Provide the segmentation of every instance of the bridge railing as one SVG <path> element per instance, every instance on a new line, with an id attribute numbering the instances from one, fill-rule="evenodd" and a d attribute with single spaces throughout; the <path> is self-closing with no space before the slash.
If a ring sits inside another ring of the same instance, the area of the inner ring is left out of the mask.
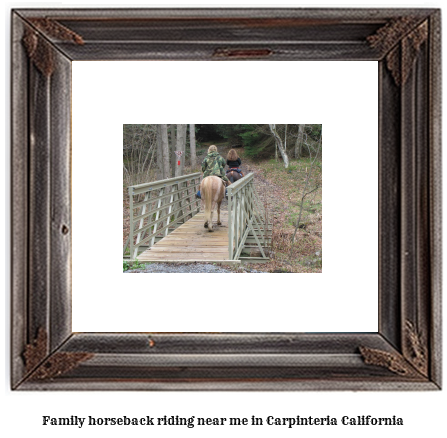
<path id="1" fill-rule="evenodd" d="M 130 210 L 130 228 L 129 237 L 124 252 L 129 248 L 131 260 L 135 259 L 141 247 L 147 248 L 153 245 L 159 236 L 166 236 L 178 225 L 185 222 L 200 211 L 200 200 L 195 198 L 200 182 L 201 172 L 192 174 L 128 187 Z"/>
<path id="2" fill-rule="evenodd" d="M 244 249 L 249 238 L 254 242 L 259 250 L 262 259 L 268 259 L 265 249 L 268 245 L 269 221 L 264 207 L 255 189 L 254 182 L 254 174 L 250 173 L 228 187 L 228 225 L 229 247 L 229 259 L 234 260 L 239 259 Z"/>

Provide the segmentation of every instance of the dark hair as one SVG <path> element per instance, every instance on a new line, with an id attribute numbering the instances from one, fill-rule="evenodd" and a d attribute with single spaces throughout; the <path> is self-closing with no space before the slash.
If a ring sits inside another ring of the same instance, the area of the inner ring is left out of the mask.
<path id="1" fill-rule="evenodd" d="M 227 156 L 227 160 L 231 161 L 235 161 L 239 158 L 237 153 L 234 149 L 230 149 Z"/>

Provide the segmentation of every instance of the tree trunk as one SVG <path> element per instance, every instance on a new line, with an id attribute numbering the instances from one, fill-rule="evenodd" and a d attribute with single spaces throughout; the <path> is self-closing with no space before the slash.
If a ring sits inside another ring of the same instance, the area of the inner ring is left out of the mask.
<path id="1" fill-rule="evenodd" d="M 183 153 L 181 157 L 176 157 L 175 177 L 184 175 L 183 174 L 185 154 L 186 132 L 186 125 L 182 124 L 177 124 L 177 134 L 176 151 L 182 151 Z M 180 165 L 177 164 L 180 160 Z"/>
<path id="2" fill-rule="evenodd" d="M 282 158 L 283 159 L 285 168 L 288 168 L 289 164 L 289 160 L 286 151 L 285 151 L 283 146 L 282 141 L 276 130 L 276 125 L 274 124 L 269 124 L 270 129 L 275 139 L 276 144 L 281 154 Z"/>
<path id="3" fill-rule="evenodd" d="M 191 161 L 191 165 L 193 169 L 196 165 L 196 149 L 195 130 L 195 126 L 194 124 L 190 124 L 190 147 Z"/>
<path id="4" fill-rule="evenodd" d="M 184 169 L 186 158 L 186 153 L 187 133 L 187 124 L 184 124 L 182 125 L 183 129 L 183 136 L 182 149 L 181 149 L 183 152 L 180 162 L 181 160 L 181 166 L 180 164 L 181 170 L 181 175 L 184 175 Z"/>
<path id="5" fill-rule="evenodd" d="M 304 132 L 305 124 L 298 124 L 298 134 L 297 139 L 295 145 L 295 158 L 300 159 L 301 159 L 302 155 L 302 151 L 303 137 Z"/>
<path id="6" fill-rule="evenodd" d="M 164 179 L 166 179 L 170 178 L 170 165 L 169 160 L 170 156 L 169 151 L 168 134 L 167 129 L 167 124 L 162 124 L 161 126 L 160 124 L 161 130 L 161 143 L 162 147 L 163 163 L 163 173 Z"/>
<path id="7" fill-rule="evenodd" d="M 163 168 L 163 159 L 162 142 L 161 125 L 158 124 L 157 127 L 157 180 L 161 180 L 164 179 Z"/>
<path id="8" fill-rule="evenodd" d="M 170 132 L 171 142 L 170 159 L 171 157 L 171 177 L 175 177 L 175 171 L 177 162 L 176 160 L 177 158 L 175 154 L 174 155 L 175 147 L 176 143 L 175 124 L 171 124 Z"/>

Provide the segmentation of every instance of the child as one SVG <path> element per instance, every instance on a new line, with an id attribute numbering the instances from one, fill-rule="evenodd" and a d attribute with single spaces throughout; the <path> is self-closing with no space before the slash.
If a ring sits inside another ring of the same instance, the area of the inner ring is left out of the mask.
<path id="1" fill-rule="evenodd" d="M 228 153 L 226 162 L 229 168 L 227 171 L 227 173 L 233 170 L 236 171 L 243 177 L 244 175 L 240 169 L 239 168 L 240 164 L 241 166 L 241 160 L 239 156 L 238 158 L 237 152 L 233 149 L 231 149 Z"/>

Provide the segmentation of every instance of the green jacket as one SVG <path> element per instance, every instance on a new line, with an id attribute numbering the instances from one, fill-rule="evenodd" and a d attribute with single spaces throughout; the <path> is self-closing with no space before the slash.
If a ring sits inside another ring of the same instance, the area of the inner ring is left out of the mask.
<path id="1" fill-rule="evenodd" d="M 211 175 L 217 176 L 223 179 L 224 181 L 229 182 L 228 178 L 227 178 L 224 170 L 226 163 L 223 157 L 220 156 L 218 152 L 210 152 L 205 158 L 202 163 L 202 170 L 204 178 Z"/>

